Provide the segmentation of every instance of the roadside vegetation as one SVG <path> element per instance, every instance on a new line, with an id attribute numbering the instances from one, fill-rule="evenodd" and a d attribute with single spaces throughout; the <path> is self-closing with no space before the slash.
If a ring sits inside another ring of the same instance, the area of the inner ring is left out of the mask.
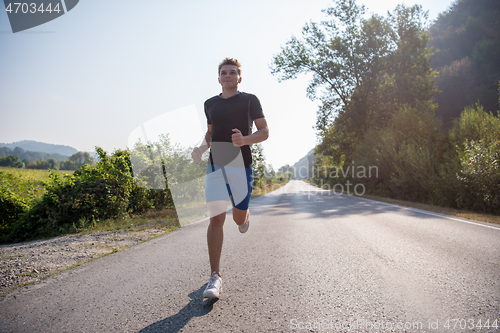
<path id="1" fill-rule="evenodd" d="M 99 231 L 130 227 L 146 223 L 145 218 L 157 215 L 161 212 L 163 222 L 172 227 L 176 226 L 173 202 L 167 189 L 161 190 L 143 188 L 131 172 L 130 153 L 119 149 L 110 155 L 97 146 L 96 149 L 100 160 L 94 165 L 85 164 L 74 172 L 48 171 L 29 172 L 21 169 L 0 169 L 0 236 L 2 243 L 24 241 L 80 232 L 87 230 Z"/>
<path id="2" fill-rule="evenodd" d="M 293 36 L 273 59 L 271 71 L 279 80 L 295 79 L 300 74 L 310 75 L 311 79 L 306 95 L 322 104 L 317 111 L 316 128 L 319 142 L 314 151 L 316 158 L 308 164 L 308 176 L 319 186 L 332 188 L 336 185 L 358 185 L 358 192 L 382 197 L 500 216 L 500 122 L 498 113 L 500 89 L 500 45 L 499 28 L 500 2 L 492 0 L 458 0 L 428 28 L 426 19 L 427 15 L 419 4 L 411 7 L 399 5 L 386 17 L 366 14 L 365 8 L 352 0 L 336 0 L 325 12 L 328 18 L 319 23 L 311 22 L 304 26 L 301 38 Z"/>
<path id="3" fill-rule="evenodd" d="M 84 163 L 77 171 L 36 170 L 0 167 L 0 243 L 11 243 L 77 233 L 104 232 L 125 229 L 139 230 L 149 228 L 174 229 L 180 227 L 174 203 L 185 205 L 190 210 L 201 205 L 205 208 L 204 201 L 200 196 L 204 188 L 205 163 L 193 163 L 187 150 L 171 144 L 167 136 L 162 136 L 158 142 L 145 144 L 138 142 L 132 150 L 117 150 L 110 154 L 96 146 L 98 161 L 92 165 Z M 254 148 L 255 187 L 256 192 L 263 193 L 284 180 L 266 166 L 262 146 Z M 171 191 L 171 186 L 181 188 L 181 195 L 174 200 Z M 185 188 L 181 187 L 185 184 L 190 184 Z"/>

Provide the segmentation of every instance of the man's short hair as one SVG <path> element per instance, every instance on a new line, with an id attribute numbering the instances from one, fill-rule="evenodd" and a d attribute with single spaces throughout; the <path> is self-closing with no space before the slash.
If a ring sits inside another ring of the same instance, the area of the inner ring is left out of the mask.
<path id="1" fill-rule="evenodd" d="M 223 66 L 226 65 L 233 65 L 237 67 L 238 76 L 239 74 L 241 77 L 241 66 L 240 62 L 236 59 L 227 57 L 219 64 L 218 71 L 218 75 L 220 75 L 220 71 Z"/>

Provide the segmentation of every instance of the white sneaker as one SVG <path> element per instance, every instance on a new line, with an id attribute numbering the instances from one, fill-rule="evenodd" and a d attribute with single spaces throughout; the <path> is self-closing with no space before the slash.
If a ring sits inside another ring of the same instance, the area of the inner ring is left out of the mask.
<path id="1" fill-rule="evenodd" d="M 237 226 L 239 227 L 239 229 L 240 233 L 244 233 L 247 232 L 247 231 L 249 227 L 249 219 L 245 224 Z"/>
<path id="2" fill-rule="evenodd" d="M 220 293 L 222 289 L 222 280 L 220 276 L 214 271 L 211 276 L 204 292 L 203 293 L 203 298 L 219 298 Z"/>

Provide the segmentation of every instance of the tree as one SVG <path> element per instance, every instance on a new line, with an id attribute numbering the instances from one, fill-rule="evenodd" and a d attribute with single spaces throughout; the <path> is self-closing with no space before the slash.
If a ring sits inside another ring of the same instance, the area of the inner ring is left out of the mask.
<path id="1" fill-rule="evenodd" d="M 316 98 L 318 90 L 323 89 L 320 98 L 322 102 L 317 115 L 317 128 L 322 140 L 314 152 L 333 157 L 334 163 L 352 159 L 356 147 L 362 140 L 368 129 L 375 128 L 381 129 L 387 126 L 393 114 L 407 105 L 418 110 L 427 110 L 435 108 L 431 101 L 434 92 L 433 79 L 435 75 L 429 64 L 432 51 L 427 45 L 428 37 L 423 26 L 426 16 L 421 6 L 406 7 L 400 4 L 387 19 L 374 15 L 367 19 L 363 18 L 364 6 L 357 6 L 354 0 L 337 0 L 335 6 L 324 11 L 331 19 L 317 24 L 312 22 L 303 27 L 303 40 L 293 37 L 273 60 L 272 73 L 281 80 L 294 78 L 301 73 L 311 73 L 313 78 L 307 90 L 309 98 Z"/>
<path id="2" fill-rule="evenodd" d="M 262 146 L 259 142 L 259 144 L 255 144 L 251 145 L 252 157 L 253 162 L 254 182 L 254 186 L 259 187 L 263 185 L 264 178 L 266 173 L 266 168 L 265 157 Z"/>
<path id="3" fill-rule="evenodd" d="M 19 168 L 23 168 L 25 165 L 19 158 L 17 155 L 7 155 L 9 156 L 0 157 L 0 166 L 12 167 Z"/>
<path id="4" fill-rule="evenodd" d="M 434 80 L 437 74 L 430 66 L 431 57 L 434 53 L 432 47 L 428 47 L 429 39 L 429 35 L 425 30 L 424 23 L 427 19 L 427 13 L 423 11 L 421 6 L 406 7 L 403 5 L 398 5 L 390 17 L 393 33 L 393 41 L 397 46 L 395 50 L 389 56 L 389 67 L 387 71 L 393 78 L 393 95 L 398 106 L 406 105 L 411 107 L 415 107 L 421 110 L 432 110 L 436 107 L 432 102 L 433 95 L 437 92 L 434 86 Z"/>
<path id="5" fill-rule="evenodd" d="M 322 11 L 328 15 L 329 20 L 318 23 L 311 22 L 305 25 L 302 31 L 302 41 L 293 36 L 279 54 L 274 56 L 271 71 L 280 81 L 295 78 L 301 73 L 312 74 L 312 79 L 307 89 L 308 97 L 312 99 L 320 98 L 322 104 L 317 113 L 317 128 L 321 133 L 327 130 L 334 115 L 344 108 L 349 104 L 353 91 L 366 81 L 377 77 L 380 67 L 380 59 L 386 56 L 394 45 L 390 43 L 389 27 L 388 23 L 380 17 L 375 15 L 368 20 L 362 19 L 366 7 L 357 5 L 354 0 L 338 0 L 335 6 Z"/>
<path id="6" fill-rule="evenodd" d="M 54 170 L 59 169 L 60 165 L 60 161 L 58 161 L 51 157 L 50 157 L 45 160 L 42 158 L 33 162 L 29 162 L 26 166 L 26 168 L 31 169 L 50 169 Z"/>
<path id="7" fill-rule="evenodd" d="M 295 171 L 294 167 L 289 165 L 290 164 L 283 165 L 285 166 L 280 167 L 277 173 L 277 175 L 280 179 L 280 181 L 286 180 L 290 180 L 294 178 L 295 178 Z"/>
<path id="8" fill-rule="evenodd" d="M 76 170 L 80 168 L 83 164 L 93 165 L 94 163 L 93 159 L 88 152 L 78 152 L 69 157 L 68 160 L 61 164 L 61 170 Z"/>

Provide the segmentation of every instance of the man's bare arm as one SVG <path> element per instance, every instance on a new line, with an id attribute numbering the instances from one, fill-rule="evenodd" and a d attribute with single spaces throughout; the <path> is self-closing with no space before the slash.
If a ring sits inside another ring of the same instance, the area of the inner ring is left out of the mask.
<path id="1" fill-rule="evenodd" d="M 247 136 L 243 136 L 239 129 L 233 129 L 233 130 L 232 141 L 234 145 L 240 147 L 245 145 L 249 145 L 262 142 L 266 140 L 269 136 L 269 130 L 267 124 L 266 118 L 259 118 L 254 121 L 257 129 L 257 131 Z"/>
<path id="2" fill-rule="evenodd" d="M 192 157 L 195 162 L 200 162 L 201 160 L 202 154 L 210 148 L 211 139 L 212 133 L 212 125 L 208 123 L 208 128 L 203 141 L 200 147 L 196 147 L 194 148 L 192 153 Z"/>

